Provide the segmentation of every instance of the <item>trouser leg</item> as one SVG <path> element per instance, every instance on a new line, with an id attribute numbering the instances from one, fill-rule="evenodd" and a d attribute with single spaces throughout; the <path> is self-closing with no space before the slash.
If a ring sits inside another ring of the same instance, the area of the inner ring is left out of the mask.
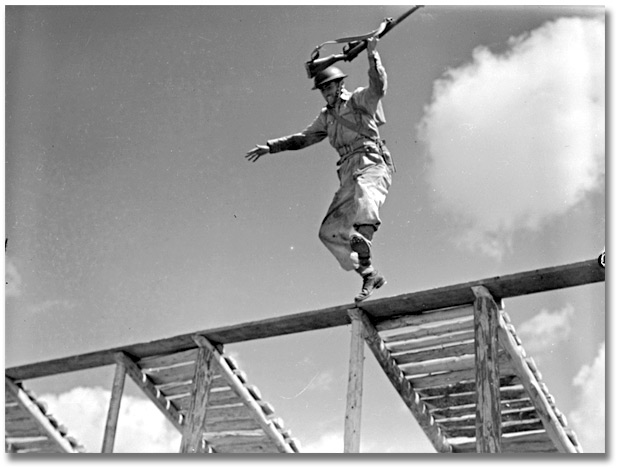
<path id="1" fill-rule="evenodd" d="M 342 180 L 340 189 L 336 193 L 321 226 L 319 236 L 321 240 L 339 262 L 342 268 L 348 271 L 355 270 L 362 274 L 371 266 L 371 241 L 380 224 L 379 211 L 385 200 L 391 181 L 391 176 L 385 166 L 370 166 L 347 175 L 341 174 Z M 355 239 L 359 240 L 360 235 L 365 242 L 351 242 Z"/>

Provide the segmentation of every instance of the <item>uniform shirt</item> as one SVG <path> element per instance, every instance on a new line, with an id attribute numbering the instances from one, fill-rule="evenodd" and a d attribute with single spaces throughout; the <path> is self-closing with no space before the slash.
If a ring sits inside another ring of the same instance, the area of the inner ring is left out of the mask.
<path id="1" fill-rule="evenodd" d="M 379 54 L 375 49 L 369 57 L 369 86 L 357 88 L 352 93 L 344 89 L 333 110 L 346 119 L 357 124 L 361 122 L 363 131 L 375 139 L 379 138 L 378 126 L 386 123 L 380 99 L 387 93 L 387 75 L 380 58 Z M 339 124 L 330 113 L 329 107 L 324 107 L 316 118 L 306 129 L 301 132 L 280 138 L 269 140 L 267 144 L 271 153 L 275 153 L 288 150 L 298 150 L 317 143 L 328 137 L 331 145 L 337 150 L 365 138 L 358 133 Z"/>

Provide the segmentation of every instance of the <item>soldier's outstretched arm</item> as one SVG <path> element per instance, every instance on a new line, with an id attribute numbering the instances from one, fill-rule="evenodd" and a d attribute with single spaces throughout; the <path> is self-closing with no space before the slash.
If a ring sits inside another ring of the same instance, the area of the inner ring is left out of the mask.
<path id="1" fill-rule="evenodd" d="M 247 160 L 251 162 L 255 162 L 262 156 L 270 152 L 269 147 L 266 145 L 256 145 L 254 148 L 247 152 L 245 156 Z"/>

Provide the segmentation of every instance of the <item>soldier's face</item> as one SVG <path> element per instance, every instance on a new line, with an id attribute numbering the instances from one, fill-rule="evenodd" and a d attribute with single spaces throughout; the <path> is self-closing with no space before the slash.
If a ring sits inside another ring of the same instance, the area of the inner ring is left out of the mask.
<path id="1" fill-rule="evenodd" d="M 323 86 L 319 88 L 323 97 L 326 101 L 328 105 L 334 105 L 340 94 L 341 82 L 337 81 L 332 81 Z"/>

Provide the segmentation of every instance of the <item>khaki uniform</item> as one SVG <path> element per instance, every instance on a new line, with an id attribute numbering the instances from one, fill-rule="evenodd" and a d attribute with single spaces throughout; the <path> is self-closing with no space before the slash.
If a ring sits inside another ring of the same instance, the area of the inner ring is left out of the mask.
<path id="1" fill-rule="evenodd" d="M 387 88 L 387 76 L 377 51 L 373 51 L 368 73 L 369 77 L 369 86 L 356 89 L 353 93 L 344 90 L 335 106 L 331 108 L 325 107 L 311 124 L 303 132 L 267 141 L 271 153 L 289 150 L 298 150 L 319 142 L 328 137 L 330 144 L 339 152 L 338 171 L 340 186 L 334 197 L 320 228 L 319 237 L 345 270 L 358 269 L 357 253 L 351 252 L 350 239 L 357 225 L 373 225 L 377 230 L 381 222 L 378 211 L 385 201 L 392 179 L 393 168 L 388 150 L 380 139 L 378 127 L 386 122 L 380 99 L 385 95 Z M 334 113 L 356 126 L 358 131 L 349 128 L 339 122 Z"/>

